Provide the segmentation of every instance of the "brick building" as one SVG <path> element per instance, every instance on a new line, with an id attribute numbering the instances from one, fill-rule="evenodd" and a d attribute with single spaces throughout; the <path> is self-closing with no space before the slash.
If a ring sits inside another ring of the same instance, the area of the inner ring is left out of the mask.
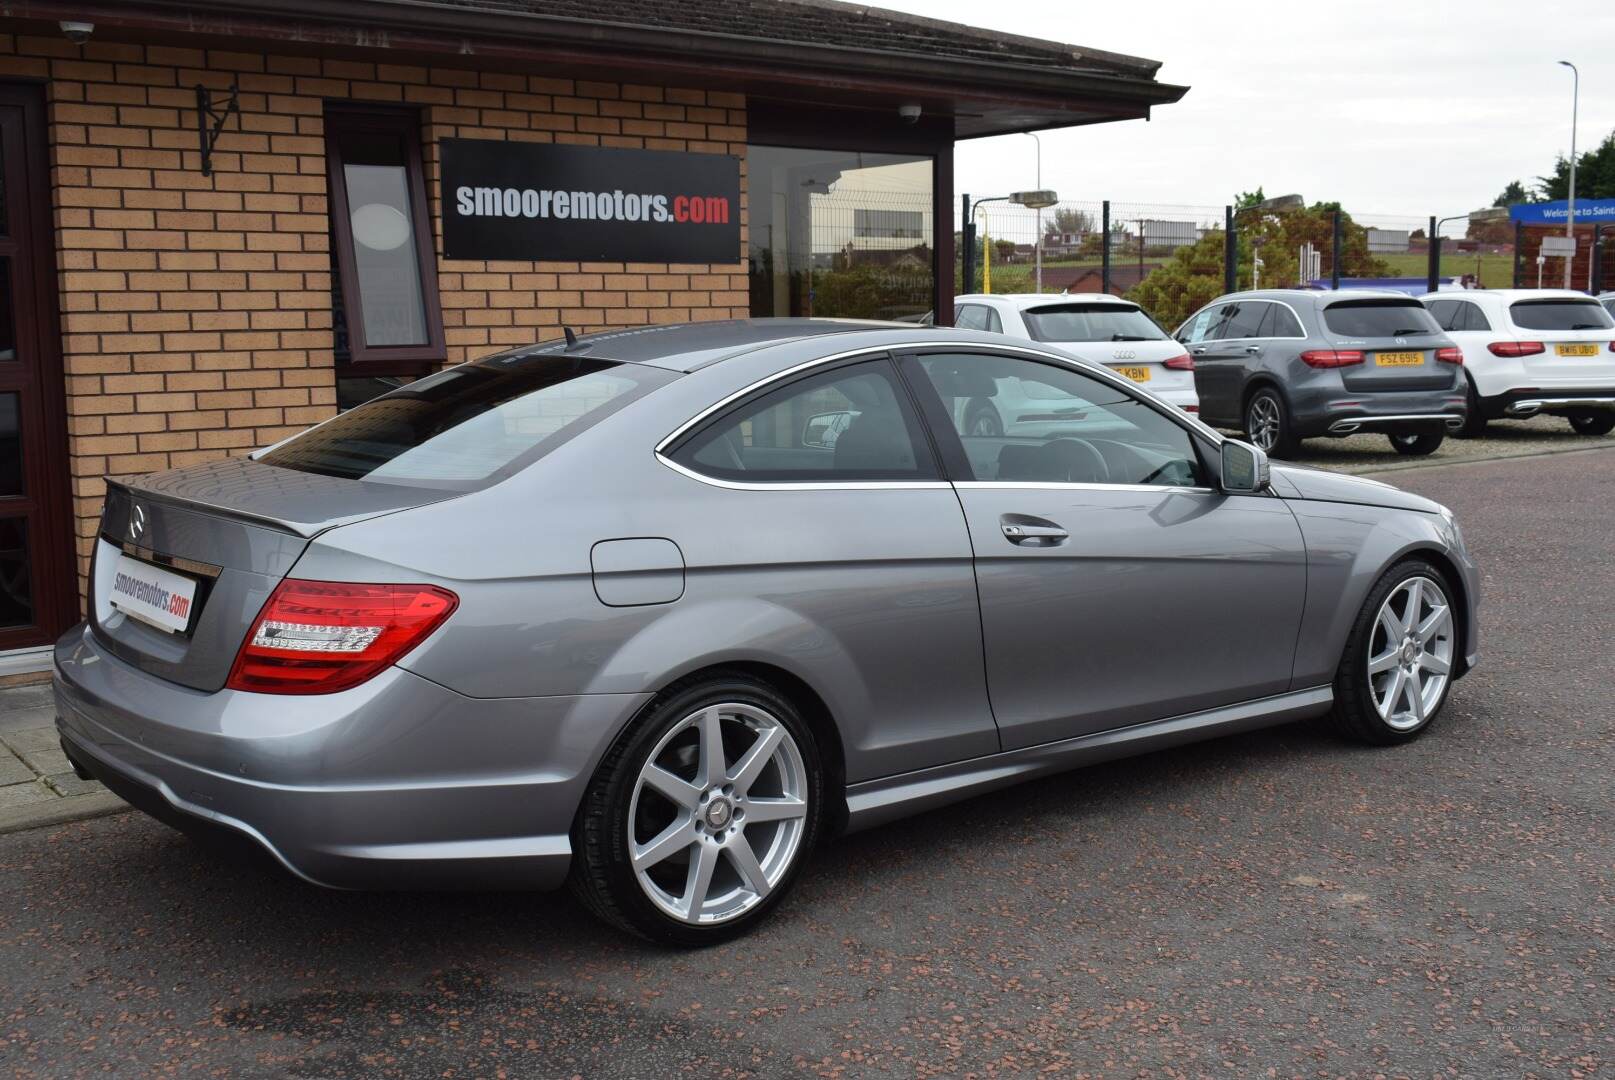
<path id="1" fill-rule="evenodd" d="M 371 0 L 125 0 L 78 4 L 22 1 L 0 18 L 0 294 L 0 465 L 0 677 L 43 662 L 40 648 L 74 621 L 108 475 L 142 473 L 243 452 L 279 439 L 401 381 L 504 347 L 586 330 L 755 315 L 879 315 L 952 310 L 951 145 L 960 138 L 1139 117 L 1185 91 L 1156 81 L 1154 62 L 823 0 L 618 3 L 607 17 L 582 0 L 460 0 L 435 4 Z M 590 231 L 572 205 L 565 235 L 536 232 L 535 208 L 561 216 L 568 192 L 542 204 L 516 187 L 457 185 L 445 199 L 445 155 L 463 154 L 467 169 L 504 170 L 496 143 L 570 148 L 559 166 L 585 176 L 626 169 L 647 186 L 687 165 L 738 176 L 738 199 L 719 252 L 664 250 L 647 259 L 637 195 L 616 203 L 614 224 Z M 903 191 L 935 234 L 913 245 L 919 261 L 879 310 L 837 310 L 824 261 L 826 208 L 839 190 Z M 445 217 L 476 205 L 477 191 L 514 196 L 515 215 L 445 247 Z"/>

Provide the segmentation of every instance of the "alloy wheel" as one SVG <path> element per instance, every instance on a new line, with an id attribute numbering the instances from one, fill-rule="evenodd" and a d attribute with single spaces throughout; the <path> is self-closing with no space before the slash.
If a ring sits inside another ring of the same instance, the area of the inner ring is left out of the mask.
<path id="1" fill-rule="evenodd" d="M 801 750 L 785 725 L 767 711 L 749 704 L 726 703 L 704 707 L 672 726 L 651 752 L 637 776 L 628 817 L 628 849 L 635 878 L 647 897 L 665 913 L 686 923 L 708 925 L 733 920 L 761 902 L 784 878 L 800 851 L 808 819 L 808 780 Z"/>
<path id="2" fill-rule="evenodd" d="M 1265 452 L 1270 452 L 1277 442 L 1282 420 L 1278 401 L 1269 394 L 1263 393 L 1255 396 L 1250 403 L 1247 420 L 1247 434 L 1251 442 Z"/>
<path id="3" fill-rule="evenodd" d="M 1383 601 L 1369 640 L 1367 671 L 1370 694 L 1377 712 L 1388 726 L 1401 733 L 1422 726 L 1440 703 L 1451 675 L 1454 652 L 1454 637 L 1451 605 L 1442 586 L 1427 576 L 1414 576 L 1400 583 Z"/>

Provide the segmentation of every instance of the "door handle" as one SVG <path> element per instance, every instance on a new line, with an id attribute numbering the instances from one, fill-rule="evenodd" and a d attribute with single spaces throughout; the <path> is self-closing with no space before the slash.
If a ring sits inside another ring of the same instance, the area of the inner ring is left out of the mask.
<path id="1" fill-rule="evenodd" d="M 1069 535 L 1064 529 L 1052 524 L 1003 523 L 1001 527 L 1003 535 L 1011 542 L 1020 545 L 1053 545 L 1068 539 Z"/>
<path id="2" fill-rule="evenodd" d="M 1192 354 L 1197 355 L 1204 355 L 1207 351 L 1207 346 L 1198 346 L 1191 349 Z"/>
<path id="3" fill-rule="evenodd" d="M 1244 351 L 1248 354 L 1259 354 L 1263 349 L 1259 346 L 1250 345 L 1244 347 Z"/>

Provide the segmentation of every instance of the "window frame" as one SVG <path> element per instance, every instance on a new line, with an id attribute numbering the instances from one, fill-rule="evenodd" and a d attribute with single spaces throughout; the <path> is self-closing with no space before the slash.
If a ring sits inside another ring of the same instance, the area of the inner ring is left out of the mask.
<path id="1" fill-rule="evenodd" d="M 920 414 L 948 480 L 954 485 L 987 488 L 1142 490 L 1198 494 L 1222 494 L 1214 481 L 1198 485 L 1138 484 L 1110 482 L 1008 481 L 978 481 L 948 409 L 919 365 L 920 356 L 967 353 L 1042 365 L 1083 376 L 1117 391 L 1178 427 L 1188 440 L 1204 478 L 1219 477 L 1220 443 L 1206 437 L 1181 411 L 1139 393 L 1135 385 L 1120 376 L 1044 353 L 1028 350 L 987 347 L 957 342 L 939 342 L 892 349 L 898 371 L 919 406 Z"/>
<path id="2" fill-rule="evenodd" d="M 933 435 L 910 385 L 898 369 L 889 350 L 882 348 L 815 360 L 759 381 L 735 393 L 685 423 L 659 443 L 654 451 L 661 462 L 681 474 L 712 486 L 749 491 L 811 490 L 854 490 L 892 488 L 946 488 L 949 481 Z M 867 363 L 880 367 L 891 384 L 915 454 L 916 476 L 904 478 L 897 477 L 836 479 L 816 476 L 797 479 L 737 479 L 705 473 L 696 464 L 676 459 L 696 439 L 767 398 L 806 381 Z"/>
<path id="3" fill-rule="evenodd" d="M 344 102 L 326 102 L 324 114 L 329 213 L 334 241 L 332 257 L 340 281 L 349 348 L 349 359 L 336 365 L 335 377 L 416 376 L 433 372 L 447 357 L 444 324 L 436 270 L 437 248 L 427 197 L 419 109 Z M 403 141 L 417 263 L 428 341 L 417 345 L 369 346 L 364 337 L 363 308 L 341 148 L 342 136 L 357 133 L 376 133 L 400 136 Z"/>

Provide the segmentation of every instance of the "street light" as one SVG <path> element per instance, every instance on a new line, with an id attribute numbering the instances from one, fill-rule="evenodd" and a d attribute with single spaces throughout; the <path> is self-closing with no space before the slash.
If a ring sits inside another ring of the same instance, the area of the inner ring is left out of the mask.
<path id="1" fill-rule="evenodd" d="M 1042 284 L 1042 256 L 1041 243 L 1043 234 L 1042 229 L 1041 207 L 1037 207 L 1036 212 L 1035 267 L 1035 291 L 1041 294 Z M 1041 142 L 1039 136 L 1032 132 L 1021 132 L 1029 137 L 1033 138 L 1036 145 L 1036 185 L 1041 190 Z"/>
<path id="2" fill-rule="evenodd" d="M 970 223 L 973 231 L 976 216 L 982 205 L 990 202 L 1005 201 L 1024 207 L 1039 210 L 1053 205 L 1059 201 L 1059 196 L 1054 190 L 1040 189 L 1030 191 L 1014 192 L 1005 196 L 992 197 L 977 200 L 971 208 Z M 989 264 L 990 253 L 984 243 L 983 250 L 984 269 Z M 985 269 L 983 292 L 990 293 L 990 280 Z"/>
<path id="3" fill-rule="evenodd" d="M 1225 292 L 1236 292 L 1237 253 L 1236 220 L 1238 215 L 1251 212 L 1262 213 L 1283 213 L 1304 209 L 1305 202 L 1301 195 L 1292 193 L 1263 200 L 1255 204 L 1237 209 L 1230 206 L 1225 207 Z M 1253 273 L 1257 272 L 1253 262 Z"/>
<path id="4" fill-rule="evenodd" d="M 1579 106 L 1579 71 L 1575 64 L 1567 60 L 1559 60 L 1558 64 L 1570 68 L 1573 73 L 1573 100 L 1567 211 L 1566 235 L 1572 244 L 1571 253 L 1565 256 L 1563 288 L 1571 289 L 1572 268 L 1574 260 L 1574 226 L 1576 187 L 1576 169 L 1577 165 L 1576 146 L 1577 115 Z"/>
<path id="5" fill-rule="evenodd" d="M 1455 215 L 1439 219 L 1431 217 L 1428 243 L 1427 282 L 1427 292 L 1435 293 L 1439 287 L 1439 272 L 1441 253 L 1441 240 L 1440 229 L 1448 222 L 1465 219 L 1472 224 L 1480 224 L 1507 219 L 1510 213 L 1506 207 L 1490 207 L 1477 210 L 1461 215 Z"/>

